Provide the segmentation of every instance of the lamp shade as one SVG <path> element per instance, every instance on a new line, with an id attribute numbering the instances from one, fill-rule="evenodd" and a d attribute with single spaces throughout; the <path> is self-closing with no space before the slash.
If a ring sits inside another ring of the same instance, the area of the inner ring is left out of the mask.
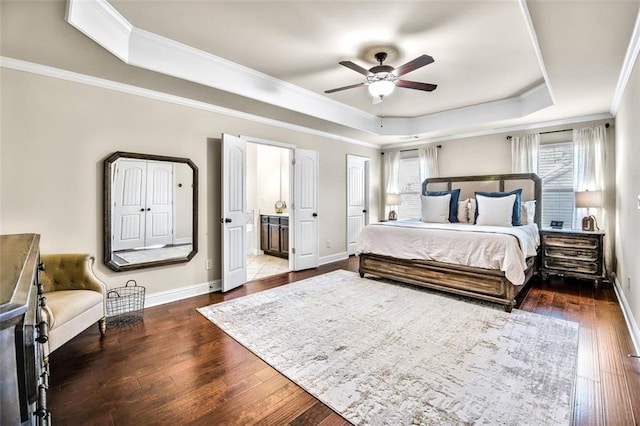
<path id="1" fill-rule="evenodd" d="M 389 192 L 386 196 L 386 205 L 399 205 L 400 203 L 400 194 L 390 193 Z"/>
<path id="2" fill-rule="evenodd" d="M 388 95 L 392 93 L 396 85 L 392 81 L 384 80 L 378 80 L 368 85 L 368 90 L 372 97 L 383 97 Z"/>
<path id="3" fill-rule="evenodd" d="M 575 206 L 578 208 L 592 208 L 601 207 L 603 204 L 602 195 L 602 191 L 583 191 L 575 193 Z"/>

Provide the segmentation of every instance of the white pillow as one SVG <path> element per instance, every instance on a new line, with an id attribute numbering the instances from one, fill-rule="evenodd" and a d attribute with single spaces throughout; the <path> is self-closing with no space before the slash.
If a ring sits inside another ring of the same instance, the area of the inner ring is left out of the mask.
<path id="1" fill-rule="evenodd" d="M 481 225 L 487 225 L 511 227 L 512 225 L 513 206 L 517 196 L 514 194 L 502 197 L 488 197 L 476 194 L 477 211 L 478 215 L 476 219 L 476 224 Z"/>
<path id="2" fill-rule="evenodd" d="M 522 202 L 521 209 L 521 221 L 522 225 L 531 224 L 535 224 L 536 200 L 530 201 Z"/>
<path id="3" fill-rule="evenodd" d="M 469 223 L 469 198 L 458 202 L 457 218 L 459 223 Z"/>
<path id="4" fill-rule="evenodd" d="M 421 219 L 423 222 L 438 223 L 449 223 L 450 204 L 451 194 L 445 194 L 447 195 L 433 196 L 427 196 L 423 195 L 421 196 L 422 212 Z"/>

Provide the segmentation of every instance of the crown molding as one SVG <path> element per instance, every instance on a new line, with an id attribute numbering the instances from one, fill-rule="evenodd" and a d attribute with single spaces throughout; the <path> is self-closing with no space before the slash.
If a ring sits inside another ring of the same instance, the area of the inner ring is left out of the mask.
<path id="1" fill-rule="evenodd" d="M 553 99 L 533 26 L 524 0 L 519 0 L 524 19 L 545 81 L 534 90 L 518 96 L 412 118 L 385 117 L 382 127 L 378 117 L 316 93 L 280 80 L 200 50 L 150 32 L 134 27 L 105 0 L 68 0 L 69 12 L 66 19 L 69 23 L 128 64 L 197 83 L 304 114 L 374 135 L 383 136 L 403 136 L 411 134 L 424 134 L 445 129 L 454 130 L 459 127 L 514 118 L 519 118 L 553 104 Z"/>
<path id="2" fill-rule="evenodd" d="M 123 17 L 105 0 L 85 0 L 81 1 L 68 1 L 67 6 L 65 19 L 70 24 L 87 36 L 95 41 L 124 62 L 128 62 L 129 45 L 129 40 L 134 27 Z M 91 22 L 93 25 L 76 25 L 83 22 Z"/>
<path id="3" fill-rule="evenodd" d="M 625 91 L 640 52 L 640 10 L 639 10 L 630 42 L 627 49 L 612 101 L 612 103 L 610 111 L 613 116 L 616 116 L 623 98 Z"/>
<path id="4" fill-rule="evenodd" d="M 381 149 L 380 145 L 325 132 L 310 128 L 239 111 L 187 98 L 181 97 L 122 83 L 86 75 L 17 59 L 0 56 L 0 67 L 68 81 L 137 96 L 210 112 L 280 128 L 321 137 L 370 148 Z"/>
<path id="5" fill-rule="evenodd" d="M 527 5 L 526 0 L 519 0 L 519 5 L 523 15 L 528 33 L 537 59 L 540 70 L 543 76 L 544 81 L 547 87 L 548 94 L 552 104 L 555 102 L 549 76 L 543 59 L 534 25 Z"/>
<path id="6" fill-rule="evenodd" d="M 380 145 L 346 137 L 256 115 L 242 112 L 219 106 L 122 83 L 86 75 L 17 59 L 0 56 L 0 67 L 58 79 L 160 101 L 228 116 L 293 131 L 375 149 L 391 149 L 418 146 L 428 143 L 443 142 L 452 140 L 518 131 L 539 129 L 607 119 L 615 117 L 610 113 L 604 113 L 530 124 L 490 129 L 431 138 L 423 138 L 403 143 Z M 275 142 L 252 137 L 247 137 L 255 141 L 265 142 L 276 144 Z"/>

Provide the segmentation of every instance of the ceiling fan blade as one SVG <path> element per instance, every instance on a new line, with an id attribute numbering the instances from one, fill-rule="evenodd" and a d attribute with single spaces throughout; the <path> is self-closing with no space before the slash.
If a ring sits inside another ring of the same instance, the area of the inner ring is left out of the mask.
<path id="1" fill-rule="evenodd" d="M 437 85 L 433 84 L 418 82 L 403 80 L 399 80 L 395 83 L 397 87 L 407 88 L 425 91 L 432 91 L 436 89 Z"/>
<path id="2" fill-rule="evenodd" d="M 332 93 L 340 91 L 354 88 L 362 86 L 366 84 L 363 82 L 361 83 L 359 83 L 334 89 L 326 90 L 325 93 Z"/>
<path id="3" fill-rule="evenodd" d="M 407 63 L 396 68 L 395 73 L 397 76 L 401 76 L 417 69 L 421 67 L 425 66 L 434 62 L 434 59 L 428 55 L 424 54 Z"/>
<path id="4" fill-rule="evenodd" d="M 369 70 L 366 69 L 350 61 L 342 61 L 338 63 L 357 72 L 366 76 L 370 74 Z"/>

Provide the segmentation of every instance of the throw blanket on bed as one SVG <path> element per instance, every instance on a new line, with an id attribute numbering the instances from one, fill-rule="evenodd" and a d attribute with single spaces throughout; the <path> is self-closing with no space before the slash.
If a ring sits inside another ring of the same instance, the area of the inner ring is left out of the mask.
<path id="1" fill-rule="evenodd" d="M 507 279 L 517 286 L 524 283 L 527 257 L 535 256 L 540 240 L 536 224 L 513 227 L 484 226 L 458 223 L 451 224 L 425 223 L 418 220 L 401 220 L 372 224 L 365 227 L 357 239 L 356 254 L 369 253 L 404 259 L 421 259 L 488 269 L 497 269 L 503 271 Z"/>

